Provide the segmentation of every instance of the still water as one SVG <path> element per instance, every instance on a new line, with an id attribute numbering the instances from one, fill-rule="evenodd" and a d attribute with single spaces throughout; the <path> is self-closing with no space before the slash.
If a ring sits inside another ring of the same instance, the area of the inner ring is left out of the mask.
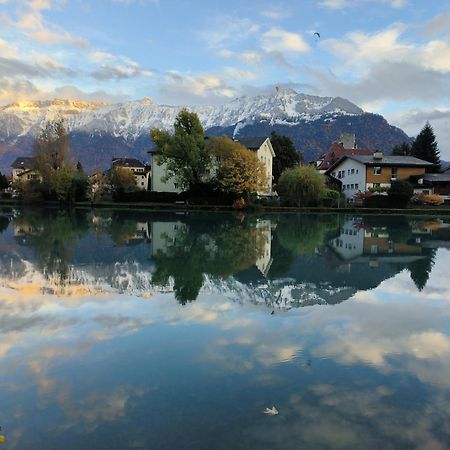
<path id="1" fill-rule="evenodd" d="M 247 215 L 75 210 L 71 212 L 0 209 L 0 433 L 6 436 L 5 449 L 381 449 L 449 449 L 450 439 L 450 218 L 393 216 L 299 215 Z M 264 415 L 263 410 L 275 406 L 280 413 L 275 416 Z"/>

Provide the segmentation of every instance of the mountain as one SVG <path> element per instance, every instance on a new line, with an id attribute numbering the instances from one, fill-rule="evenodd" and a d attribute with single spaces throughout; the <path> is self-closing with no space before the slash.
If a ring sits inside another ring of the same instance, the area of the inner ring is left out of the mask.
<path id="1" fill-rule="evenodd" d="M 71 135 L 71 145 L 75 156 L 88 170 L 109 168 L 112 156 L 127 156 L 149 161 L 148 152 L 152 145 L 149 133 L 152 127 L 171 129 L 177 114 L 182 106 L 159 105 L 147 98 L 116 104 L 70 100 L 37 101 L 17 102 L 0 108 L 0 169 L 9 171 L 10 164 L 18 156 L 31 155 L 34 140 L 43 124 L 62 116 Z M 396 144 L 410 140 L 402 130 L 390 125 L 382 116 L 365 112 L 357 106 L 345 99 L 337 97 L 321 97 L 302 94 L 290 89 L 278 89 L 272 94 L 238 98 L 220 106 L 197 106 L 188 108 L 198 114 L 209 135 L 250 136 L 269 135 L 272 130 L 291 137 L 299 150 L 304 154 L 306 160 L 312 160 L 321 155 L 342 132 L 356 133 L 358 145 L 387 152 Z"/>

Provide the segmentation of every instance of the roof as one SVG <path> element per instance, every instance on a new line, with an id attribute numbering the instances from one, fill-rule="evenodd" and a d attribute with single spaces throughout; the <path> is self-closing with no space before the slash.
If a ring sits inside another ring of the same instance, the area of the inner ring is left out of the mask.
<path id="1" fill-rule="evenodd" d="M 368 166 L 411 167 L 426 167 L 434 165 L 427 161 L 422 160 L 414 157 L 408 156 L 394 156 L 390 155 L 384 156 L 380 159 L 378 158 L 374 158 L 373 155 L 347 155 L 342 158 L 332 165 L 327 171 L 327 172 L 333 169 L 346 159 L 351 159 L 358 162 Z"/>
<path id="2" fill-rule="evenodd" d="M 410 178 L 417 183 L 419 179 L 423 179 L 426 184 L 433 184 L 450 183 L 450 172 L 446 172 L 442 173 L 430 173 L 422 175 L 418 175 Z"/>
<path id="3" fill-rule="evenodd" d="M 112 161 L 112 165 L 114 166 L 127 167 L 134 167 L 145 168 L 145 165 L 140 161 L 134 158 L 113 158 Z"/>
<path id="4" fill-rule="evenodd" d="M 33 157 L 19 157 L 12 163 L 11 167 L 14 169 L 21 169 L 30 170 L 34 168 L 34 165 L 35 161 Z"/>
<path id="5" fill-rule="evenodd" d="M 322 162 L 319 167 L 320 170 L 326 170 L 332 166 L 336 162 L 345 156 L 356 155 L 372 155 L 372 153 L 369 149 L 363 148 L 344 148 L 343 144 L 337 143 L 333 143 L 324 156 Z"/>
<path id="6" fill-rule="evenodd" d="M 258 150 L 264 143 L 268 138 L 269 137 L 242 137 L 235 140 L 237 141 L 242 145 L 248 149 L 253 150 Z"/>

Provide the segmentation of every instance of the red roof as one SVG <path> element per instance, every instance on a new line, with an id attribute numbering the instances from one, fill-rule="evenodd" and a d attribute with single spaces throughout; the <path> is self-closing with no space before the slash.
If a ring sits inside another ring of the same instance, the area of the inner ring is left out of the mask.
<path id="1" fill-rule="evenodd" d="M 358 148 L 352 149 L 348 149 L 344 148 L 342 144 L 333 143 L 325 155 L 321 164 L 319 167 L 320 170 L 328 170 L 332 165 L 345 156 L 358 155 L 372 155 L 372 151 L 368 149 Z"/>

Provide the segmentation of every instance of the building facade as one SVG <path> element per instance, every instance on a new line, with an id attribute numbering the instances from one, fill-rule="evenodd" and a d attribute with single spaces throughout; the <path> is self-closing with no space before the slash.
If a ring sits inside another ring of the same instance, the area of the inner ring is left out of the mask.
<path id="1" fill-rule="evenodd" d="M 41 178 L 39 173 L 35 169 L 35 162 L 34 158 L 30 157 L 19 157 L 11 164 L 12 174 L 12 182 L 38 180 Z"/>
<path id="2" fill-rule="evenodd" d="M 342 192 L 348 201 L 352 201 L 358 192 L 365 192 L 371 189 L 384 188 L 389 188 L 392 182 L 398 180 L 404 180 L 409 181 L 411 177 L 415 176 L 424 175 L 427 168 L 432 166 L 432 164 L 414 157 L 406 156 L 385 156 L 380 152 L 375 152 L 372 156 L 356 155 L 345 156 L 328 169 L 326 173 L 342 182 Z"/>
<path id="3" fill-rule="evenodd" d="M 112 171 L 116 168 L 123 168 L 131 170 L 135 178 L 137 188 L 141 190 L 148 190 L 149 186 L 149 181 L 151 170 L 149 166 L 147 166 L 140 161 L 134 158 L 112 158 Z"/>

